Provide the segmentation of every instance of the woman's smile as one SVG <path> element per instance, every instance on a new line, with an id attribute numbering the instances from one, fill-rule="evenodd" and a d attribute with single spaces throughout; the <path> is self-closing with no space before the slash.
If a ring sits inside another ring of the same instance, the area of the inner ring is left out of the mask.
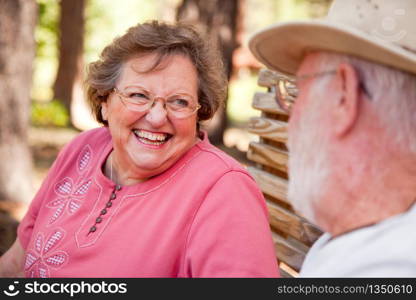
<path id="1" fill-rule="evenodd" d="M 152 148 L 157 149 L 158 149 L 164 146 L 173 135 L 168 133 L 160 132 L 154 132 L 141 129 L 134 129 L 133 132 L 139 142 Z"/>

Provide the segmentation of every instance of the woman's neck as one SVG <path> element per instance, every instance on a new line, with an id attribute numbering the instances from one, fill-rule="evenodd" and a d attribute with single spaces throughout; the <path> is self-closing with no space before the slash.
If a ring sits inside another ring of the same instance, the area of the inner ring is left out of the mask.
<path id="1" fill-rule="evenodd" d="M 106 177 L 110 179 L 113 182 L 117 184 L 125 186 L 137 184 L 137 183 L 142 182 L 147 180 L 147 178 L 133 178 L 128 176 L 127 174 L 129 174 L 129 170 L 125 170 L 128 172 L 120 172 L 119 164 L 118 164 L 116 156 L 113 150 L 107 158 L 105 165 L 105 173 Z M 125 176 L 122 175 L 125 174 Z"/>

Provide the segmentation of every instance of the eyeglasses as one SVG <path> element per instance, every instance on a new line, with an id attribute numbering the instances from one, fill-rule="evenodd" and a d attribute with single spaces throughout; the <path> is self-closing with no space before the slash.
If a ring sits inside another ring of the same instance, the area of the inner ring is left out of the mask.
<path id="1" fill-rule="evenodd" d="M 330 71 L 326 71 L 312 74 L 307 74 L 295 77 L 291 77 L 278 73 L 274 73 L 274 78 L 273 78 L 275 82 L 272 86 L 272 91 L 275 92 L 275 98 L 277 103 L 281 109 L 289 114 L 298 95 L 298 90 L 297 83 L 302 80 L 318 77 L 326 75 L 332 75 L 336 73 L 335 69 Z"/>
<path id="2" fill-rule="evenodd" d="M 116 88 L 112 89 L 120 98 L 122 103 L 126 106 L 126 108 L 132 111 L 145 112 L 149 110 L 153 107 L 156 100 L 162 100 L 164 104 L 164 109 L 166 109 L 169 115 L 177 119 L 181 119 L 189 117 L 198 111 L 201 107 L 194 99 L 193 97 L 187 94 L 175 94 L 166 98 L 156 96 L 150 92 L 139 86 L 135 86 L 131 87 L 127 87 L 123 93 Z"/>

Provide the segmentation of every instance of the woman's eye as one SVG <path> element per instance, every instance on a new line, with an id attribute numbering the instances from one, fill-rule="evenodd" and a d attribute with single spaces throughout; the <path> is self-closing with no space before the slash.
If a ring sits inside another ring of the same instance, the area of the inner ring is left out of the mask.
<path id="1" fill-rule="evenodd" d="M 142 93 L 132 93 L 128 96 L 131 98 L 143 98 L 148 99 L 147 95 L 146 95 Z"/>
<path id="2" fill-rule="evenodd" d="M 173 102 L 173 104 L 179 106 L 184 107 L 188 107 L 190 105 L 188 100 L 179 98 L 177 100 L 176 98 Z"/>

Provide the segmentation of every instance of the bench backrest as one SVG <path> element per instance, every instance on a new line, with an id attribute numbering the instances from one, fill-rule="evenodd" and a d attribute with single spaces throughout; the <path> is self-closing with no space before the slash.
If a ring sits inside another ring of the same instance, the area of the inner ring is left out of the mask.
<path id="1" fill-rule="evenodd" d="M 297 277 L 306 253 L 314 241 L 322 234 L 321 230 L 302 217 L 295 213 L 287 199 L 287 192 L 288 180 L 287 165 L 289 153 L 286 147 L 288 115 L 277 106 L 272 89 L 274 81 L 273 71 L 267 70 L 260 70 L 257 85 L 268 88 L 266 92 L 256 92 L 253 99 L 253 107 L 261 111 L 261 117 L 251 118 L 248 131 L 259 136 L 259 142 L 251 142 L 247 155 L 248 159 L 255 162 L 255 166 L 247 168 L 259 185 L 266 199 L 270 217 L 270 223 L 280 270 L 283 277 Z"/>

